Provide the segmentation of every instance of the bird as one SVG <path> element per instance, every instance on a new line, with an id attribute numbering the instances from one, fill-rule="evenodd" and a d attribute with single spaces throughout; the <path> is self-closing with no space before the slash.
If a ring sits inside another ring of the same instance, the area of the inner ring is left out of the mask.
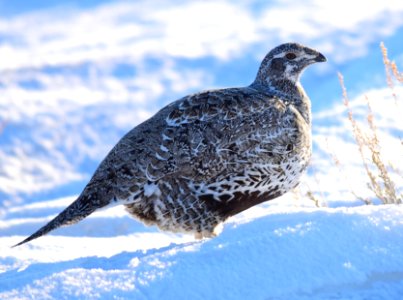
<path id="1" fill-rule="evenodd" d="M 47 224 L 27 238 L 13 247 L 21 245 L 42 236 L 59 227 L 74 224 L 98 210 L 117 205 L 124 205 L 127 212 L 146 225 L 156 225 L 160 230 L 173 232 L 194 234 L 196 239 L 211 238 L 219 234 L 223 224 L 228 218 L 263 202 L 277 198 L 296 187 L 309 163 L 312 151 L 311 130 L 311 102 L 300 82 L 301 73 L 310 65 L 328 60 L 317 50 L 292 42 L 282 44 L 269 51 L 262 61 L 254 81 L 249 86 L 207 90 L 185 96 L 165 106 L 150 118 L 132 129 L 116 144 L 100 164 L 78 198 Z"/>

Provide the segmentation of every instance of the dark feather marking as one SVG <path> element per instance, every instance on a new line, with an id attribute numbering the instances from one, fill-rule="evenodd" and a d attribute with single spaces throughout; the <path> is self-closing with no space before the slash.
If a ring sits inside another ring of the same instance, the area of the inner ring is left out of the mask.
<path id="1" fill-rule="evenodd" d="M 225 219 L 229 217 L 237 214 L 254 206 L 263 202 L 271 200 L 278 197 L 282 194 L 279 190 L 274 188 L 266 192 L 262 193 L 258 191 L 250 192 L 249 191 L 243 192 L 237 192 L 233 193 L 229 201 L 222 201 L 222 202 L 215 200 L 214 196 L 210 194 L 202 195 L 198 198 L 203 201 L 210 210 L 219 212 L 220 215 Z"/>

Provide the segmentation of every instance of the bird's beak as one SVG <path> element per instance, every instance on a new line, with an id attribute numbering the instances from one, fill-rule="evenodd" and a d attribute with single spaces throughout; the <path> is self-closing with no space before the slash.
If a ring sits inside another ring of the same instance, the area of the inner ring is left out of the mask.
<path id="1" fill-rule="evenodd" d="M 316 62 L 325 62 L 327 61 L 326 57 L 322 54 L 318 52 L 318 53 L 315 59 L 313 60 Z"/>

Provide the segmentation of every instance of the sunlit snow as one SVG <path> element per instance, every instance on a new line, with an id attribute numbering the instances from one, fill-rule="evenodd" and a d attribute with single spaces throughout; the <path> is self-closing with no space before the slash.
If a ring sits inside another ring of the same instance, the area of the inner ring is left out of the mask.
<path id="1" fill-rule="evenodd" d="M 393 92 L 386 84 L 379 43 L 383 40 L 391 56 L 403 70 L 403 52 L 401 46 L 403 35 L 403 1 L 253 1 L 99 1 L 64 3 L 43 0 L 40 7 L 28 1 L 0 1 L 0 299 L 400 299 L 403 294 L 403 207 L 396 205 L 381 205 L 368 188 L 368 181 L 352 133 L 337 76 L 338 70 L 344 75 L 352 109 L 360 124 L 365 125 L 368 98 L 374 113 L 383 158 L 394 165 L 389 171 L 398 192 L 403 193 L 403 124 L 402 85 L 395 84 Z M 302 82 L 312 101 L 314 154 L 309 171 L 297 190 L 278 199 L 252 208 L 225 223 L 223 232 L 216 238 L 196 241 L 192 236 L 164 233 L 135 221 L 119 206 L 97 212 L 78 224 L 59 229 L 44 237 L 17 248 L 10 248 L 50 220 L 77 197 L 104 156 L 125 133 L 170 102 L 190 93 L 204 89 L 251 84 L 263 55 L 277 44 L 296 41 L 318 49 L 328 57 L 328 63 L 312 67 L 303 74 Z M 366 205 L 356 197 L 372 200 L 376 205 Z M 308 191 L 320 202 L 315 203 L 305 196 Z"/>

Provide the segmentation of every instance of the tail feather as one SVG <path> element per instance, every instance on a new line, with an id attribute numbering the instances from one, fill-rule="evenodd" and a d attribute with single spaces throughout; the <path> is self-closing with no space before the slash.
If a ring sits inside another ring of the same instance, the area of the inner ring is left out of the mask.
<path id="1" fill-rule="evenodd" d="M 71 204 L 52 220 L 33 234 L 24 240 L 17 244 L 11 247 L 16 247 L 40 237 L 59 227 L 76 223 L 83 219 L 92 213 L 99 208 L 103 206 L 96 205 L 91 201 L 91 197 L 88 197 L 81 195 L 78 199 Z"/>

